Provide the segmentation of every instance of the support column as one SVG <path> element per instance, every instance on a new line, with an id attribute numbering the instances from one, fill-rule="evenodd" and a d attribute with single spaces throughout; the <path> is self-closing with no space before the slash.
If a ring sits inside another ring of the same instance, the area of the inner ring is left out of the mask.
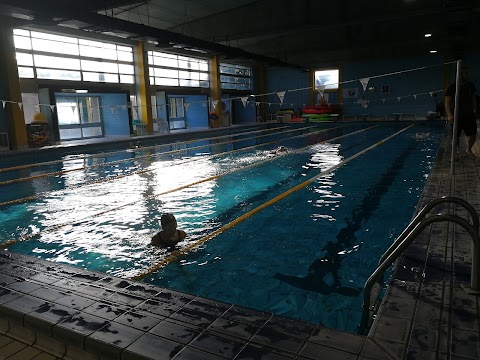
<path id="1" fill-rule="evenodd" d="M 15 104 L 11 103 L 6 103 L 5 109 L 2 109 L 0 104 L 0 132 L 7 132 L 9 135 L 10 149 L 20 149 L 28 147 L 28 141 L 23 111 L 20 108 L 17 103 L 22 102 L 21 91 L 16 59 L 16 55 L 13 37 L 13 28 L 8 24 L 0 23 L 0 55 L 0 100 L 4 100 L 16 102 Z"/>
<path id="2" fill-rule="evenodd" d="M 211 80 L 210 89 L 211 99 L 215 101 L 216 100 L 218 101 L 217 105 L 213 111 L 218 117 L 218 120 L 213 120 L 211 123 L 212 127 L 220 127 L 220 124 L 222 124 L 222 115 L 223 117 L 222 110 L 221 88 L 220 73 L 219 63 L 217 55 L 212 58 L 211 63 L 212 68 L 211 71 Z"/>
<path id="3" fill-rule="evenodd" d="M 266 76 L 265 65 L 261 64 L 257 66 L 257 75 L 256 77 L 258 86 L 257 87 L 257 93 L 262 94 L 266 93 Z M 254 99 L 260 101 L 260 103 L 257 115 L 261 116 L 264 122 L 266 122 L 266 104 L 264 100 L 264 97 L 263 97 L 259 99 Z"/>
<path id="4" fill-rule="evenodd" d="M 152 134 L 153 132 L 153 123 L 152 108 L 150 86 L 149 79 L 148 58 L 147 53 L 144 48 L 144 41 L 138 41 L 135 51 L 135 64 L 137 77 L 136 81 L 137 91 L 137 96 L 139 108 L 139 116 L 142 122 L 146 127 L 147 133 Z"/>
<path id="5" fill-rule="evenodd" d="M 315 93 L 316 95 L 315 84 L 315 69 L 311 68 L 313 69 L 310 69 L 309 77 L 309 81 L 312 87 L 311 91 L 310 92 L 310 105 L 314 105 L 316 104 Z"/>

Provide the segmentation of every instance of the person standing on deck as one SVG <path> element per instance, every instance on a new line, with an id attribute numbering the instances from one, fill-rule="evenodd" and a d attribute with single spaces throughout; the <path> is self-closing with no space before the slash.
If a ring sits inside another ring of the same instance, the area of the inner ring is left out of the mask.
<path id="1" fill-rule="evenodd" d="M 464 131 L 468 139 L 466 152 L 471 159 L 475 160 L 478 157 L 473 153 L 472 149 L 476 140 L 477 129 L 476 118 L 476 114 L 477 106 L 475 93 L 476 89 L 475 85 L 469 79 L 468 69 L 464 66 L 461 70 L 460 81 L 459 107 L 458 116 L 457 143 L 457 157 L 458 159 L 459 140 L 462 130 Z M 445 95 L 445 108 L 448 122 L 453 125 L 456 88 L 456 83 L 452 83 L 448 88 Z"/>

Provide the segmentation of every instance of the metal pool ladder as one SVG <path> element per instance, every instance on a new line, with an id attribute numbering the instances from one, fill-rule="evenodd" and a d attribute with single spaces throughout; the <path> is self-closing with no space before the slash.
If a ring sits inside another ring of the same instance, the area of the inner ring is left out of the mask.
<path id="1" fill-rule="evenodd" d="M 475 291 L 480 291 L 480 275 L 479 277 L 480 255 L 479 217 L 473 206 L 463 199 L 456 197 L 442 197 L 433 200 L 422 209 L 393 243 L 382 256 L 376 269 L 366 282 L 364 292 L 364 299 L 362 317 L 360 327 L 360 332 L 365 333 L 369 326 L 376 306 L 370 303 L 376 303 L 379 293 L 378 291 L 373 297 L 373 302 L 371 294 L 373 288 L 383 277 L 384 273 L 412 242 L 426 227 L 435 222 L 450 221 L 459 224 L 469 233 L 473 240 L 472 247 L 471 288 Z M 427 215 L 436 206 L 443 203 L 454 203 L 462 206 L 469 212 L 473 224 L 456 215 L 448 214 L 441 214 Z"/>

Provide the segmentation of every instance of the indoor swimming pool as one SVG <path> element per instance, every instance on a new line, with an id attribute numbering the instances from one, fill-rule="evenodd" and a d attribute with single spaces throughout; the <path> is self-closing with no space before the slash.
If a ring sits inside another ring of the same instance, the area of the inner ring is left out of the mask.
<path id="1" fill-rule="evenodd" d="M 400 122 L 376 123 L 353 123 L 307 124 L 301 127 L 279 126 L 272 129 L 241 131 L 221 136 L 158 145 L 144 140 L 140 148 L 126 146 L 107 147 L 90 153 L 36 156 L 0 161 L 0 240 L 8 250 L 125 278 L 138 278 L 148 283 L 204 297 L 290 317 L 354 333 L 361 319 L 363 284 L 376 266 L 380 256 L 411 220 L 445 129 L 437 124 Z M 164 249 L 149 246 L 151 237 L 160 230 L 159 217 L 166 212 L 174 213 L 179 227 L 189 235 L 180 245 L 185 254 L 173 262 Z M 288 153 L 275 155 L 271 152 L 279 146 L 286 146 Z"/>

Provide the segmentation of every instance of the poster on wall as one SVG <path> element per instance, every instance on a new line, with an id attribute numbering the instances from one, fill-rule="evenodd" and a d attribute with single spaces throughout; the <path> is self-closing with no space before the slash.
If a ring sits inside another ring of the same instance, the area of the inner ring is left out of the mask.
<path id="1" fill-rule="evenodd" d="M 345 99 L 349 99 L 358 98 L 358 88 L 344 88 L 343 91 L 343 98 Z"/>

